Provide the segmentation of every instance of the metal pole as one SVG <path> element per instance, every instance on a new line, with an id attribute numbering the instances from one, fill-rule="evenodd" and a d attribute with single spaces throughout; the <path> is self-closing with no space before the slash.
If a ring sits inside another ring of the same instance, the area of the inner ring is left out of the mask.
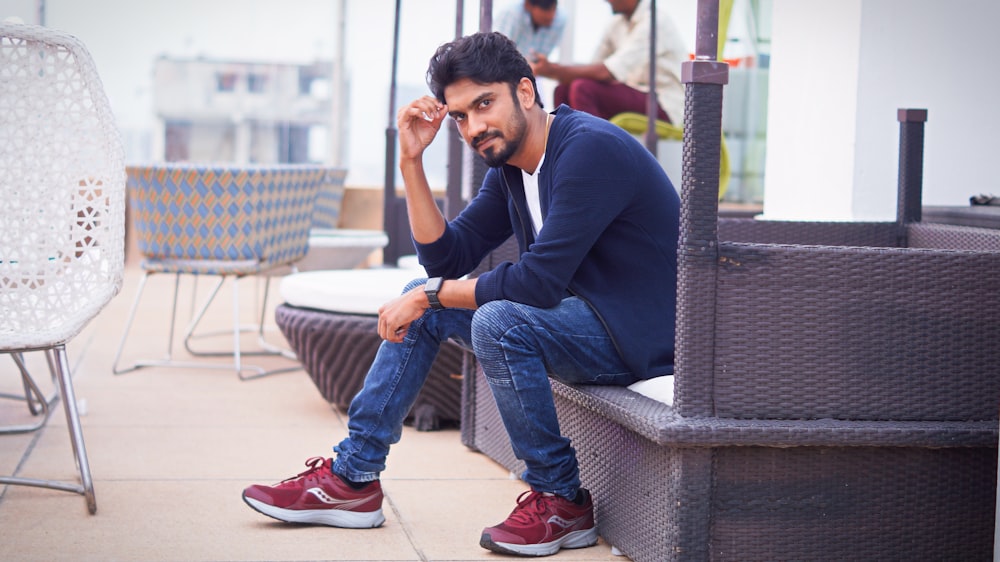
<path id="1" fill-rule="evenodd" d="M 652 0 L 650 7 L 651 14 L 649 56 L 649 90 L 647 102 L 647 128 L 645 136 L 645 143 L 648 150 L 655 156 L 657 156 L 658 146 L 658 137 L 656 133 L 655 126 L 658 114 L 658 104 L 656 94 L 656 43 L 657 19 L 656 0 Z"/>
<path id="2" fill-rule="evenodd" d="M 445 203 L 445 215 L 448 220 L 455 218 L 463 208 L 462 194 L 463 159 L 462 154 L 463 146 L 461 137 L 453 120 L 446 120 L 448 135 L 448 168 Z M 464 11 L 464 0 L 456 0 L 455 39 L 461 37 L 463 33 Z"/>
<path id="3" fill-rule="evenodd" d="M 344 112 L 346 83 L 344 77 L 344 62 L 346 58 L 346 38 L 347 4 L 346 0 L 337 0 L 334 5 L 335 31 L 334 50 L 331 67 L 330 120 L 329 136 L 330 145 L 327 157 L 330 164 L 337 167 L 344 166 L 344 132 L 346 128 L 344 124 Z"/>
<path id="4" fill-rule="evenodd" d="M 480 32 L 487 32 L 492 31 L 492 0 L 480 0 Z"/>
<path id="5" fill-rule="evenodd" d="M 897 222 L 901 229 L 908 223 L 920 222 L 922 215 L 922 191 L 923 169 L 924 129 L 929 113 L 926 109 L 902 108 L 897 110 L 897 119 L 899 123 L 899 152 L 897 198 Z"/>
<path id="6" fill-rule="evenodd" d="M 719 45 L 718 34 L 719 1 L 706 2 L 699 0 L 697 7 L 697 28 L 695 56 L 695 61 L 717 61 Z"/>
<path id="7" fill-rule="evenodd" d="M 383 262 L 391 264 L 396 262 L 401 255 L 398 211 L 399 207 L 396 201 L 395 184 L 396 170 L 395 170 L 397 130 L 395 124 L 398 53 L 399 47 L 400 15 L 401 0 L 396 0 L 394 18 L 393 51 L 392 58 L 388 110 L 388 121 L 386 131 L 385 164 L 385 171 L 383 217 L 384 229 L 389 237 L 389 241 L 384 251 Z"/>

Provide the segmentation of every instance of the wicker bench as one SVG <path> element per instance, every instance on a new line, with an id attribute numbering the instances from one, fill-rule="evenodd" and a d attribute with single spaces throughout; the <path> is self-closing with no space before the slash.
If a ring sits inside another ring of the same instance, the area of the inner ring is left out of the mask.
<path id="1" fill-rule="evenodd" d="M 993 543 L 997 461 L 1000 329 L 1000 231 L 920 222 L 920 181 L 924 111 L 901 111 L 899 220 L 892 222 L 852 223 L 788 222 L 718 218 L 716 197 L 686 183 L 683 198 L 678 291 L 677 354 L 673 404 L 656 401 L 625 388 L 551 384 L 562 428 L 577 449 L 582 481 L 595 494 L 599 534 L 636 562 L 674 560 L 841 559 L 957 560 L 990 559 Z M 466 372 L 463 397 L 463 441 L 518 473 L 524 466 L 514 457 L 486 383 L 473 361 Z M 711 127 L 691 126 L 695 142 L 712 142 Z M 698 163 L 710 172 L 717 167 L 707 158 Z"/>

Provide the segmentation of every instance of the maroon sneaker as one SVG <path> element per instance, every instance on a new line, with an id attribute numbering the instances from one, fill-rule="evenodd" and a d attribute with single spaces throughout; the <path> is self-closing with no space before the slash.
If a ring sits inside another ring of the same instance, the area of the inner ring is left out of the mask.
<path id="1" fill-rule="evenodd" d="M 580 489 L 585 501 L 580 505 L 556 495 L 529 490 L 519 496 L 517 506 L 502 524 L 484 529 L 480 542 L 481 547 L 499 553 L 532 556 L 544 556 L 554 554 L 562 548 L 572 549 L 593 546 L 598 541 L 594 524 L 593 503 L 588 490 Z"/>
<path id="2" fill-rule="evenodd" d="M 374 481 L 359 490 L 354 490 L 331 471 L 332 460 L 314 456 L 305 462 L 309 469 L 274 486 L 252 485 L 244 490 L 243 499 L 253 509 L 263 514 L 285 522 L 317 524 L 350 528 L 368 528 L 380 526 L 385 520 L 381 508 L 383 496 L 379 481 Z"/>

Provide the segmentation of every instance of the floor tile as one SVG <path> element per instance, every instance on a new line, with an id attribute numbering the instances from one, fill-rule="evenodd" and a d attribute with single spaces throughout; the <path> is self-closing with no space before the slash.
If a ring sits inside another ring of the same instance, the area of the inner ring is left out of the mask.
<path id="1" fill-rule="evenodd" d="M 489 458 L 462 445 L 458 428 L 424 433 L 407 426 L 389 456 L 384 477 L 386 523 L 380 529 L 352 530 L 283 524 L 252 511 L 241 499 L 242 489 L 253 483 L 272 484 L 302 472 L 309 456 L 332 456 L 332 447 L 347 434 L 346 415 L 326 402 L 304 370 L 242 382 L 232 370 L 153 368 L 115 375 L 111 369 L 139 277 L 133 264 L 121 293 L 67 347 L 98 506 L 97 515 L 89 515 L 82 495 L 32 487 L 0 485 L 0 558 L 23 561 L 209 561 L 241 560 L 466 561 L 506 559 L 478 547 L 480 530 L 505 518 L 526 486 Z M 36 434 L 0 435 L 0 473 L 76 482 L 78 478 L 61 402 L 57 404 L 46 426 Z M 161 275 L 150 282 L 141 320 L 125 353 L 158 357 L 163 354 L 169 317 L 171 278 Z M 559 553 L 553 560 L 610 560 L 626 562 L 602 542 L 596 547 Z M 21 378 L 11 358 L 0 356 L 0 394 L 22 392 Z M 0 398 L 0 424 L 32 420 L 23 401 Z M 44 354 L 34 352 L 25 357 L 44 393 L 55 392 Z M 232 316 L 222 309 L 206 317 L 206 328 L 226 327 Z M 192 286 L 185 282 L 181 300 L 187 317 Z M 252 283 L 242 282 L 244 302 L 252 306 Z M 284 358 L 254 358 L 265 365 L 290 364 Z M 232 295 L 224 287 L 219 302 L 229 305 Z M 241 305 L 241 313 L 249 322 L 248 305 Z M 198 295 L 209 286 L 202 282 Z"/>

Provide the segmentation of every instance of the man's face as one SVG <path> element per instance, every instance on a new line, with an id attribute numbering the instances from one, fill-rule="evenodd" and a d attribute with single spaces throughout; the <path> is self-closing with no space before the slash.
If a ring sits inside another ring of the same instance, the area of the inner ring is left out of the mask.
<path id="1" fill-rule="evenodd" d="M 520 148 L 526 133 L 527 121 L 524 111 L 517 98 L 512 95 L 510 85 L 506 83 L 478 84 L 468 79 L 462 79 L 446 87 L 444 92 L 450 116 L 456 121 L 459 131 L 470 147 L 482 156 L 490 167 L 500 166 L 508 161 Z"/>
<path id="2" fill-rule="evenodd" d="M 631 15 L 638 3 L 638 0 L 607 0 L 611 7 L 613 14 L 620 14 Z"/>
<path id="3" fill-rule="evenodd" d="M 556 15 L 556 6 L 554 6 L 550 9 L 546 9 L 531 5 L 527 5 L 527 9 L 531 17 L 532 22 L 535 27 L 548 27 L 552 25 Z"/>

